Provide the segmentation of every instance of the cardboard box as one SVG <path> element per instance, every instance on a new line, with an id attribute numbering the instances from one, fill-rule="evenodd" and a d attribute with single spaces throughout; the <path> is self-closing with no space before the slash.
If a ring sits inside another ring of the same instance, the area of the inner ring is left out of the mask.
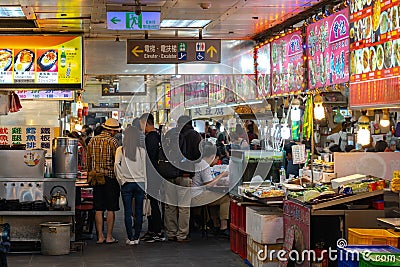
<path id="1" fill-rule="evenodd" d="M 251 236 L 254 241 L 263 244 L 271 244 L 282 243 L 284 239 L 283 222 L 283 212 L 280 208 L 257 207 L 246 207 L 246 233 Z"/>
<path id="2" fill-rule="evenodd" d="M 278 267 L 279 263 L 277 257 L 277 253 L 268 253 L 273 250 L 277 251 L 283 249 L 283 245 L 282 243 L 278 244 L 264 245 L 254 241 L 248 234 L 247 239 L 247 260 L 251 263 L 253 267 Z M 267 255 L 264 253 L 267 252 Z"/>

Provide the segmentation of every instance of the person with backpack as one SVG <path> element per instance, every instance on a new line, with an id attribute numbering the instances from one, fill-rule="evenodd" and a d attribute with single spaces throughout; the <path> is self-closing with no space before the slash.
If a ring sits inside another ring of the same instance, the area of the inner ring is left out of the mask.
<path id="1" fill-rule="evenodd" d="M 161 142 L 162 150 L 160 154 L 159 165 L 159 172 L 166 180 L 164 187 L 165 191 L 165 226 L 167 235 L 170 241 L 186 242 L 190 241 L 189 234 L 190 209 L 191 203 L 191 191 L 192 177 L 194 176 L 195 164 L 201 157 L 199 146 L 202 139 L 201 135 L 193 129 L 191 117 L 183 115 L 177 120 L 177 127 L 170 129 L 165 135 Z"/>
<path id="2" fill-rule="evenodd" d="M 148 219 L 148 232 L 140 239 L 146 242 L 165 241 L 166 239 L 162 232 L 162 226 L 163 226 L 159 204 L 159 195 L 161 180 L 159 177 L 157 172 L 158 168 L 158 158 L 160 142 L 160 135 L 154 126 L 154 116 L 149 113 L 144 113 L 140 118 L 141 127 L 144 131 L 145 135 L 145 143 L 147 154 L 146 165 L 148 182 L 147 191 L 148 198 L 150 199 L 151 211 L 151 215 L 147 217 Z"/>

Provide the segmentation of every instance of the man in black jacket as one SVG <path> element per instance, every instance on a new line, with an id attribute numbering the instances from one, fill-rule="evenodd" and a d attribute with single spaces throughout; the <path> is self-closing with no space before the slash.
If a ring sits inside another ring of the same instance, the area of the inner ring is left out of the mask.
<path id="1" fill-rule="evenodd" d="M 154 118 L 152 114 L 148 113 L 144 113 L 140 118 L 140 124 L 146 135 L 145 139 L 145 143 L 147 155 L 146 167 L 147 179 L 147 195 L 150 200 L 151 210 L 151 214 L 148 218 L 148 232 L 142 238 L 143 241 L 148 242 L 161 241 L 165 241 L 166 239 L 162 233 L 162 225 L 161 214 L 159 206 L 159 193 L 161 181 L 159 178 L 157 171 L 158 163 L 158 157 L 160 142 L 160 136 L 154 126 Z"/>
<path id="2" fill-rule="evenodd" d="M 179 165 L 181 175 L 175 178 L 168 180 L 165 185 L 165 195 L 166 199 L 165 214 L 165 227 L 169 240 L 175 240 L 179 242 L 186 242 L 191 240 L 188 236 L 189 232 L 190 209 L 191 201 L 191 179 L 194 174 L 194 165 L 201 157 L 199 146 L 202 139 L 201 135 L 193 129 L 191 118 L 189 116 L 183 115 L 178 120 L 177 127 L 171 130 L 179 132 L 179 144 L 181 152 L 184 158 Z"/>

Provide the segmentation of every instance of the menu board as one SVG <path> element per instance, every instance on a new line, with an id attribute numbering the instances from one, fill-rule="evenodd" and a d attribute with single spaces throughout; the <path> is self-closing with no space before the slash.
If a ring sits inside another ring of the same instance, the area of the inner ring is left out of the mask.
<path id="1" fill-rule="evenodd" d="M 400 72 L 400 23 L 399 19 L 400 7 L 400 1 L 396 0 L 369 0 L 365 1 L 355 0 L 351 0 L 350 3 L 350 67 L 350 107 L 375 106 L 386 106 L 392 104 L 398 104 L 400 101 L 400 94 L 398 89 Z"/>
<path id="2" fill-rule="evenodd" d="M 54 128 L 47 126 L 0 126 L 0 145 L 21 144 L 26 144 L 26 149 L 35 149 L 37 148 L 46 149 L 47 151 L 46 155 L 51 155 L 51 141 L 54 137 Z"/>
<path id="3" fill-rule="evenodd" d="M 285 95 L 294 92 L 301 91 L 303 88 L 305 69 L 304 69 L 303 46 L 303 42 L 300 30 L 287 35 L 272 42 L 271 47 L 271 60 L 272 64 L 271 68 L 272 70 L 271 85 L 272 89 L 271 96 Z"/>
<path id="4" fill-rule="evenodd" d="M 209 82 L 208 77 L 207 75 L 186 75 L 184 78 L 184 89 L 185 103 L 185 107 L 191 107 L 194 105 L 208 105 Z"/>
<path id="5" fill-rule="evenodd" d="M 75 36 L 7 36 L 0 39 L 0 88 L 55 88 L 59 89 L 68 88 L 81 88 L 82 78 L 82 38 Z"/>
<path id="6" fill-rule="evenodd" d="M 22 90 L 18 90 L 14 92 L 19 96 L 20 99 L 27 100 L 37 99 L 46 100 L 73 100 L 73 92 L 70 90 Z"/>
<path id="7" fill-rule="evenodd" d="M 256 98 L 256 93 L 257 89 L 256 86 L 255 75 L 247 74 L 249 75 L 236 75 L 234 76 L 235 88 L 236 94 L 238 98 L 237 101 L 240 102 L 245 102 L 253 100 L 257 99 Z"/>
<path id="8" fill-rule="evenodd" d="M 312 24 L 307 27 L 307 40 L 308 76 L 308 87 L 311 89 L 319 88 L 347 82 L 349 81 L 349 64 L 348 60 L 349 52 L 349 22 L 348 18 L 349 12 L 349 8 L 345 9 L 317 22 Z"/>
<path id="9" fill-rule="evenodd" d="M 271 86 L 270 82 L 271 82 L 271 53 L 270 49 L 271 47 L 270 43 L 266 44 L 266 45 L 262 46 L 256 50 L 257 73 L 257 92 L 256 99 L 261 99 L 270 95 L 271 90 L 270 86 Z"/>

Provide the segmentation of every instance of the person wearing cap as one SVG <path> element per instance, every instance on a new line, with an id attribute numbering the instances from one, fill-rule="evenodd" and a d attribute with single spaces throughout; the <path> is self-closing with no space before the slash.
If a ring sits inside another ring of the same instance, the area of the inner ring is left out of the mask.
<path id="1" fill-rule="evenodd" d="M 109 117 L 103 125 L 103 130 L 99 135 L 92 137 L 88 145 L 87 160 L 88 173 L 94 170 L 96 173 L 103 174 L 105 178 L 105 184 L 97 184 L 93 186 L 93 198 L 95 213 L 95 221 L 97 232 L 97 243 L 116 243 L 119 241 L 113 237 L 112 233 L 115 220 L 115 211 L 119 211 L 119 205 L 120 187 L 115 175 L 114 168 L 115 156 L 118 145 L 117 141 L 113 136 L 121 129 L 117 120 Z M 104 211 L 107 211 L 107 216 L 106 220 L 107 226 L 106 238 L 103 233 L 103 215 Z"/>

